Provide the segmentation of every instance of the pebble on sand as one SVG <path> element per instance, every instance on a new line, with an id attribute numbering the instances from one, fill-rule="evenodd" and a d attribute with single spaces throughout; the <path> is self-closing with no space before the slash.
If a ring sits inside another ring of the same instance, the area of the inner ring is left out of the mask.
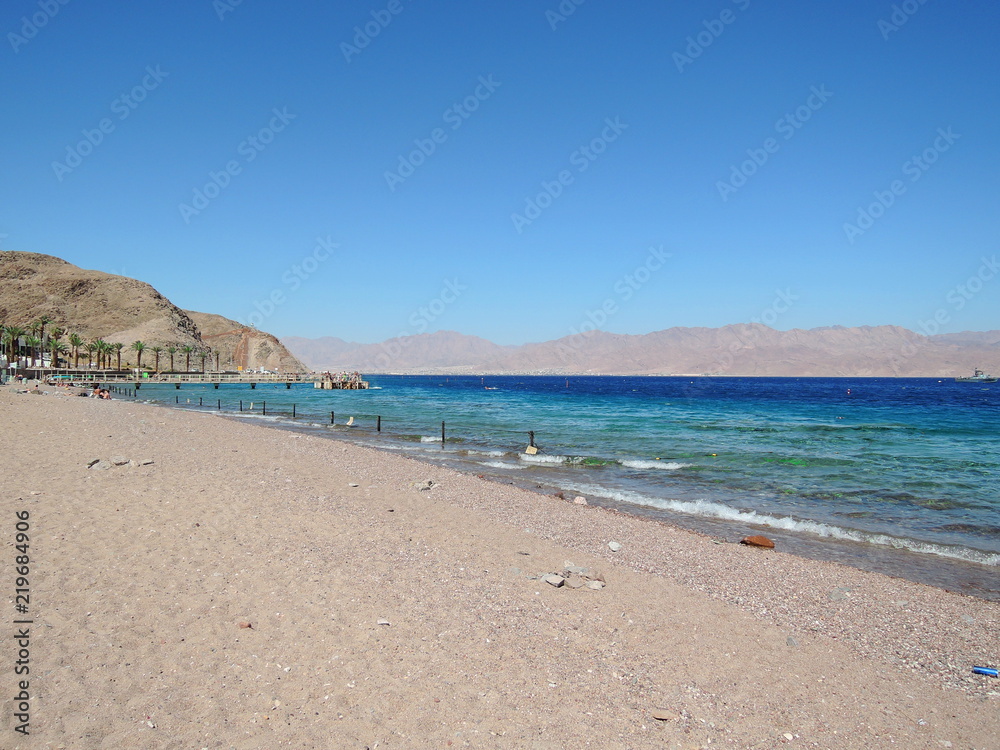
<path id="1" fill-rule="evenodd" d="M 616 541 L 610 541 L 608 544 L 609 549 L 613 552 L 621 551 L 622 545 Z"/>

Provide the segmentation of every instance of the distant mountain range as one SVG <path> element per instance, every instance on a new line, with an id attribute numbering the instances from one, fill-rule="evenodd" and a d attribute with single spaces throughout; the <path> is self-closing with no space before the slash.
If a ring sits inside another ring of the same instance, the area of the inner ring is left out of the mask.
<path id="1" fill-rule="evenodd" d="M 307 369 L 372 373 L 539 374 L 727 375 L 738 376 L 912 376 L 951 377 L 970 374 L 975 367 L 1000 374 L 1000 331 L 970 332 L 925 336 L 897 326 L 827 327 L 808 330 L 777 331 L 760 324 L 740 324 L 714 328 L 672 328 L 642 335 L 625 335 L 596 331 L 540 343 L 503 347 L 482 338 L 449 331 L 395 338 L 376 344 L 358 344 L 331 337 L 315 339 L 288 337 L 280 341 L 270 334 L 214 314 L 181 310 L 146 282 L 101 272 L 84 270 L 52 256 L 0 250 L 0 324 L 26 326 L 44 316 L 57 326 L 88 340 L 98 338 L 127 345 L 139 339 L 149 346 L 191 346 L 197 351 L 219 352 L 221 366 L 296 371 Z"/>
<path id="2" fill-rule="evenodd" d="M 714 328 L 672 328 L 643 335 L 625 335 L 595 331 L 545 342 L 503 347 L 481 338 L 448 331 L 390 339 L 378 344 L 358 344 L 331 337 L 316 338 L 285 337 L 281 340 L 289 350 L 314 370 L 394 373 L 469 374 L 578 374 L 784 376 L 876 376 L 951 377 L 970 374 L 975 367 L 1000 374 L 1000 331 L 970 332 L 925 336 L 898 326 L 826 327 L 807 330 L 778 331 L 754 322 Z"/>

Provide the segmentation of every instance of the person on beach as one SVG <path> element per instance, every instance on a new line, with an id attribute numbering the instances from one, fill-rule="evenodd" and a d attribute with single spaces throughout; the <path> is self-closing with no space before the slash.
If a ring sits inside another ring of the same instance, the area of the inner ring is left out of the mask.
<path id="1" fill-rule="evenodd" d="M 101 395 L 101 390 L 99 386 L 95 385 L 89 397 L 95 398 L 99 398 Z"/>
<path id="2" fill-rule="evenodd" d="M 99 394 L 99 398 L 105 400 L 111 400 L 111 396 L 109 390 L 105 389 L 101 389 Z"/>

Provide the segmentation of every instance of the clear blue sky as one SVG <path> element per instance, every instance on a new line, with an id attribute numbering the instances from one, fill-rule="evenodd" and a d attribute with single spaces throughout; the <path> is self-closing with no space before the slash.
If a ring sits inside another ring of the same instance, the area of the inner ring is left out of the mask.
<path id="1" fill-rule="evenodd" d="M 1000 328 L 1000 271 L 990 261 L 1000 253 L 1000 122 L 996 3 L 927 1 L 891 2 L 782 0 L 520 2 L 187 0 L 168 3 L 7 0 L 0 9 L 0 85 L 5 106 L 0 126 L 0 248 L 55 254 L 77 265 L 143 279 L 184 308 L 220 313 L 275 333 L 374 342 L 403 333 L 451 329 L 509 344 L 558 338 L 593 318 L 612 333 L 643 333 L 673 326 L 717 326 L 759 319 L 779 329 L 894 324 L 917 330 L 937 315 L 942 332 Z"/>

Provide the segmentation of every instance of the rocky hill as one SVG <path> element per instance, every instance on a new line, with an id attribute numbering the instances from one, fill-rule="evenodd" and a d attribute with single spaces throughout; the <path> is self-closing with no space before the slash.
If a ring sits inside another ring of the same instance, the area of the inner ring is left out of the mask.
<path id="1" fill-rule="evenodd" d="M 220 316 L 181 310 L 148 283 L 103 272 L 82 269 L 54 256 L 24 252 L 0 251 L 0 324 L 25 326 L 44 316 L 52 320 L 46 328 L 59 327 L 88 341 L 99 338 L 111 343 L 121 342 L 127 347 L 139 339 L 148 346 L 191 346 L 198 352 L 219 353 L 220 366 L 225 369 L 262 367 L 269 370 L 302 371 L 308 370 L 271 334 L 246 327 Z M 124 362 L 135 355 L 122 351 Z M 153 361 L 146 353 L 143 364 Z M 175 364 L 180 367 L 183 360 L 177 358 Z M 167 367 L 162 354 L 161 366 Z"/>

